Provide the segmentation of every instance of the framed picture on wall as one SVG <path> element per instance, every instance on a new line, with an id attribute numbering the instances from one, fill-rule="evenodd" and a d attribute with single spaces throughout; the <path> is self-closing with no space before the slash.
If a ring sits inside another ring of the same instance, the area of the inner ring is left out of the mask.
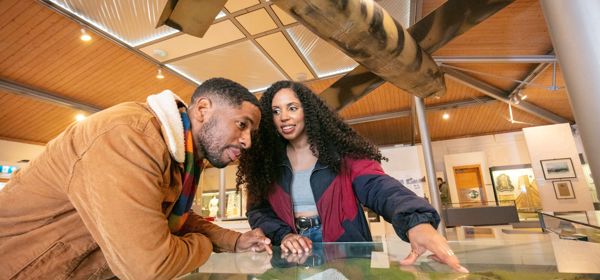
<path id="1" fill-rule="evenodd" d="M 545 180 L 572 178 L 576 178 L 575 172 L 571 158 L 562 158 L 560 159 L 554 159 L 540 160 Z"/>
<path id="2" fill-rule="evenodd" d="M 560 181 L 552 181 L 555 194 L 557 199 L 576 199 L 572 184 L 570 180 L 562 180 Z"/>

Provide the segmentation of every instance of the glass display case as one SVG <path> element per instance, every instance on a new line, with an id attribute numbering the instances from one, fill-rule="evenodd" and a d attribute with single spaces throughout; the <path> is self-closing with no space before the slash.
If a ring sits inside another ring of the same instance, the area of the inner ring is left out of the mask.
<path id="1" fill-rule="evenodd" d="M 194 211 L 204 217 L 219 218 L 223 220 L 245 218 L 246 206 L 246 194 L 243 187 L 238 192 L 236 189 L 236 177 L 237 165 L 230 165 L 221 169 L 212 167 L 203 170 L 199 183 L 198 191 L 195 198 L 193 207 Z M 222 186 L 225 191 L 225 197 L 223 202 L 220 202 L 219 191 Z M 221 204 L 224 204 L 225 208 L 223 215 L 219 212 Z"/>
<path id="2" fill-rule="evenodd" d="M 202 279 L 374 279 L 600 279 L 600 274 L 565 273 L 559 270 L 550 239 L 541 242 L 523 241 L 506 243 L 500 240 L 481 242 L 480 240 L 453 242 L 448 243 L 462 264 L 469 270 L 469 274 L 454 273 L 448 266 L 436 262 L 422 255 L 413 266 L 400 266 L 399 261 L 405 258 L 410 251 L 410 245 L 398 239 L 378 242 L 343 243 L 315 243 L 312 252 L 302 255 L 284 255 L 278 247 L 273 247 L 275 253 L 271 256 L 266 253 L 225 253 L 213 254 L 209 260 L 195 272 L 180 278 L 185 280 Z M 600 269 L 597 265 L 594 269 Z"/>
<path id="3" fill-rule="evenodd" d="M 490 170 L 495 198 L 499 205 L 506 205 L 514 203 L 517 209 L 520 213 L 534 213 L 542 208 L 540 196 L 537 185 L 531 165 L 526 164 L 524 165 L 518 165 L 491 167 Z"/>
<path id="4" fill-rule="evenodd" d="M 225 202 L 225 213 L 224 218 L 228 219 L 233 218 L 245 217 L 245 204 L 243 200 L 243 191 L 229 190 L 225 192 L 226 197 Z M 201 200 L 196 199 L 196 203 L 197 203 L 201 210 L 200 214 L 204 217 L 220 217 L 219 208 L 220 201 L 219 200 L 219 192 L 205 192 L 201 194 Z"/>
<path id="5" fill-rule="evenodd" d="M 588 187 L 594 203 L 598 203 L 599 201 L 597 194 L 595 185 L 592 176 L 591 170 L 588 163 L 585 164 L 582 164 L 583 174 L 586 181 L 588 185 Z"/>

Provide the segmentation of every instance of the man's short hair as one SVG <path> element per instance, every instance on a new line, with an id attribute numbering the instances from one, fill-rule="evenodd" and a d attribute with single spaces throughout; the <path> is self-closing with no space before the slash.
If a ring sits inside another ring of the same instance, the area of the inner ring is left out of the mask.
<path id="1" fill-rule="evenodd" d="M 212 78 L 207 80 L 197 87 L 197 88 L 192 96 L 192 103 L 195 103 L 200 97 L 207 97 L 214 101 L 221 102 L 225 102 L 225 104 L 237 107 L 241 105 L 245 101 L 249 102 L 260 108 L 258 100 L 255 95 L 250 92 L 247 88 L 231 80 L 224 78 Z"/>

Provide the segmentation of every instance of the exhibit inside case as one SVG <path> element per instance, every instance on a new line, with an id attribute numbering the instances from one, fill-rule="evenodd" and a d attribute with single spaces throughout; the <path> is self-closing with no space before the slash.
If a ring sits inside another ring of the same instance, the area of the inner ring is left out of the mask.
<path id="1" fill-rule="evenodd" d="M 206 168 L 201 174 L 201 178 L 199 182 L 198 191 L 196 194 L 193 207 L 194 211 L 204 217 L 217 218 L 224 220 L 245 218 L 246 208 L 246 192 L 244 187 L 240 187 L 239 192 L 236 188 L 236 179 L 237 165 L 229 165 L 222 169 L 214 168 Z M 225 193 L 224 201 L 222 201 L 218 193 L 222 187 Z M 220 213 L 221 209 L 220 205 L 224 205 L 224 213 Z"/>
<path id="2" fill-rule="evenodd" d="M 588 163 L 585 164 L 582 164 L 583 174 L 586 181 L 588 185 L 588 187 L 594 203 L 598 203 L 599 201 L 596 191 L 596 188 L 592 177 L 591 170 Z"/>
<path id="3" fill-rule="evenodd" d="M 521 213 L 534 213 L 542 209 L 542 206 L 539 192 L 532 168 L 528 163 L 523 165 L 499 166 L 490 168 L 490 173 L 493 185 L 495 199 L 499 205 L 504 205 L 515 204 L 517 209 Z"/>
<path id="4" fill-rule="evenodd" d="M 243 200 L 244 196 L 243 191 L 227 190 L 225 193 L 226 196 L 225 201 L 225 215 L 222 217 L 227 219 L 245 217 L 245 203 Z M 196 206 L 200 208 L 200 215 L 204 217 L 221 217 L 219 211 L 220 207 L 219 194 L 218 192 L 205 192 L 201 194 L 201 199 L 196 198 L 195 202 Z"/>

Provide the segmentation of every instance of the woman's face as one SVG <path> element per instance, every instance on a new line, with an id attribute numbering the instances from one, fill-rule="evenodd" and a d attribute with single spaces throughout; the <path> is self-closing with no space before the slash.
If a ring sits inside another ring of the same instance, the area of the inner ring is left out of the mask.
<path id="1" fill-rule="evenodd" d="M 304 113 L 301 102 L 298 98 L 293 90 L 289 88 L 285 88 L 278 91 L 273 98 L 272 103 L 272 111 L 273 121 L 278 133 L 288 141 L 293 142 L 301 137 L 305 136 Z"/>

